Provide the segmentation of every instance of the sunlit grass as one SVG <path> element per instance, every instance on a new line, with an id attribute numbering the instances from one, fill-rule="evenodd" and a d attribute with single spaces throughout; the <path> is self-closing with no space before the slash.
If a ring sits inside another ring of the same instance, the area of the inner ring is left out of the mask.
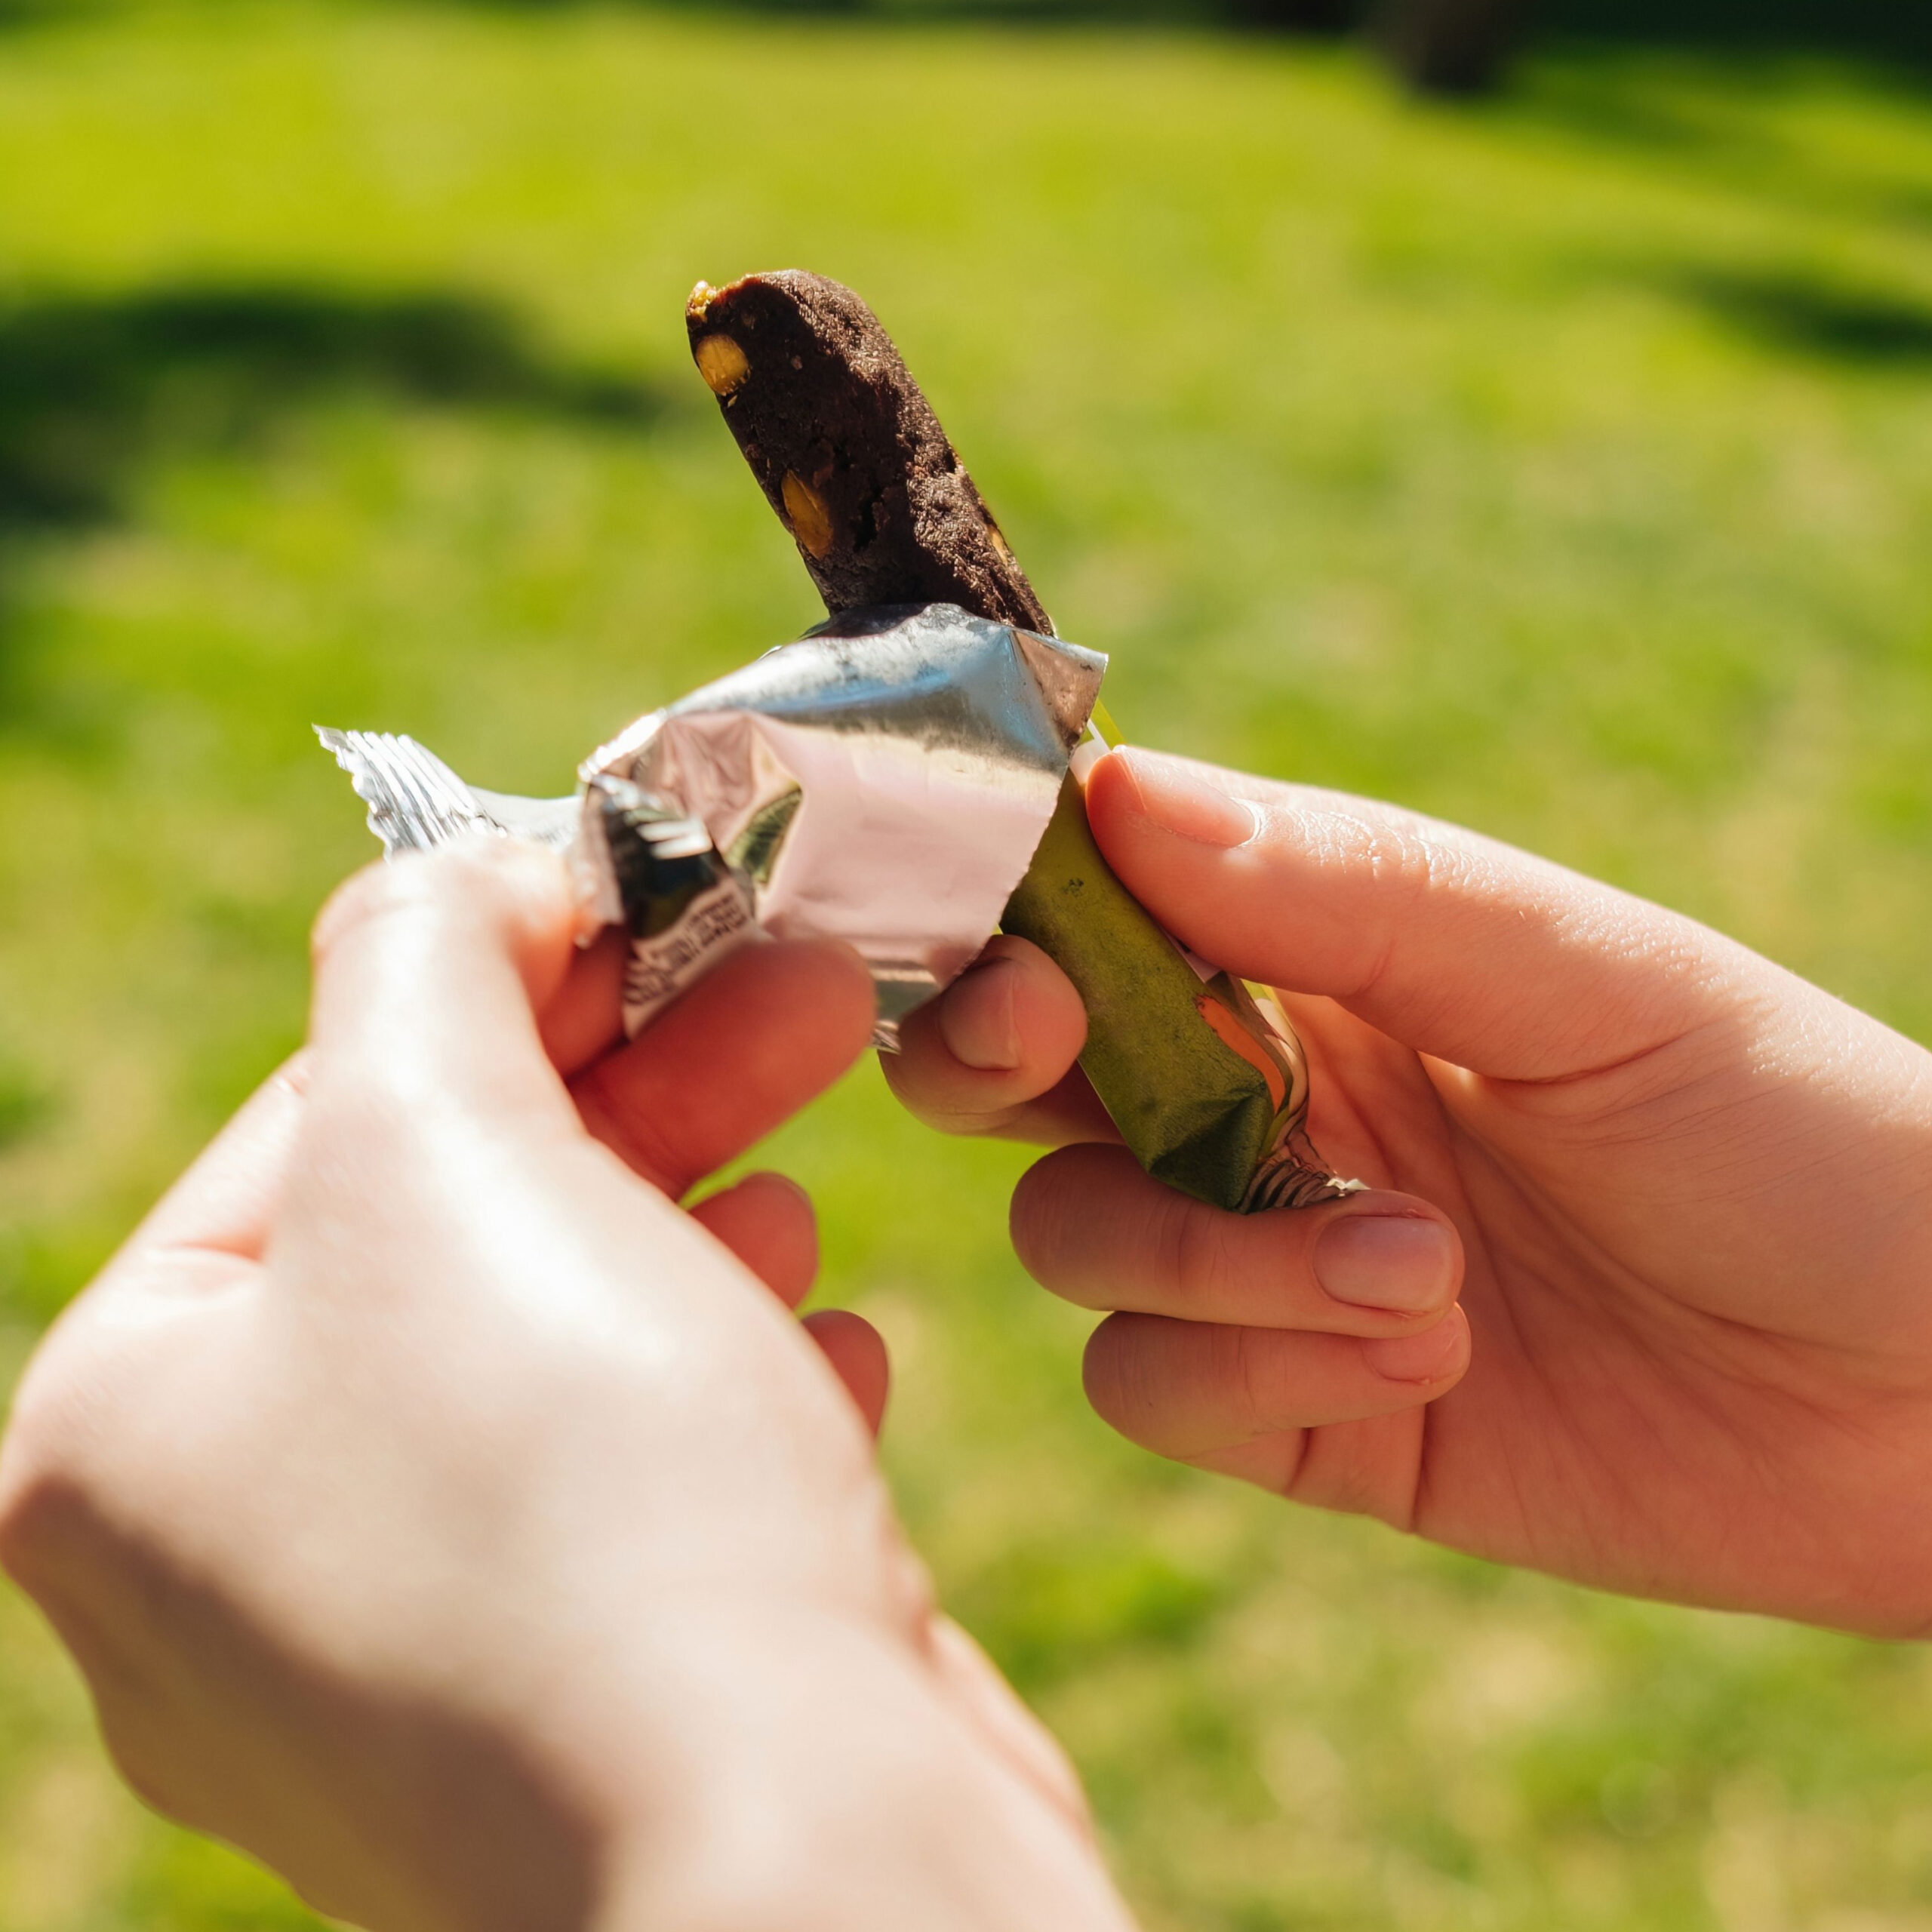
<path id="1" fill-rule="evenodd" d="M 1912 1030 L 1932 1028 L 1932 115 L 1922 94 L 1844 72 L 1551 56 L 1483 113 L 1417 111 L 1349 57 L 1234 35 L 928 30 L 608 11 L 235 7 L 83 14 L 0 37 L 0 1276 L 17 1353 L 214 1124 L 298 1035 L 309 913 L 369 845 L 312 719 L 413 731 L 483 783 L 548 788 L 614 724 L 809 622 L 809 588 L 685 363 L 678 306 L 694 279 L 796 261 L 856 282 L 898 332 L 1066 632 L 1116 654 L 1109 704 L 1129 728 L 1182 749 L 1394 796 L 1543 849 L 1709 918 Z M 1164 1469 L 1109 1438 L 1079 1401 L 1079 1318 L 1031 1291 L 1004 1251 L 1003 1197 L 1023 1156 L 921 1137 L 863 1070 L 780 1143 L 823 1202 L 830 1291 L 866 1306 L 897 1346 L 894 1480 L 946 1593 L 1069 1740 L 1149 1926 L 1210 1932 L 1360 1927 L 1924 1932 L 1932 1923 L 1932 1675 L 1916 1653 L 1585 1597 Z M 0 1614 L 0 1921 L 11 1932 L 176 1932 L 306 1921 L 242 1864 L 146 1821 L 109 1780 L 75 1687 L 23 1607 Z"/>

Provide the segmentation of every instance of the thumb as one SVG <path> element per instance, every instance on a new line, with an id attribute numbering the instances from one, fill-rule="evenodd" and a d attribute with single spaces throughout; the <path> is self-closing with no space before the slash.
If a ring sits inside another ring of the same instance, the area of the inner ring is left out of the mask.
<path id="1" fill-rule="evenodd" d="M 1695 922 L 1472 832 L 1367 800 L 1248 777 L 1156 753 L 1126 749 L 1107 755 L 1090 773 L 1086 801 L 1097 841 L 1130 891 L 1186 946 L 1240 975 L 1297 992 L 1326 995 L 1404 1045 L 1498 1079 L 1552 1080 L 1604 1067 L 1654 1049 L 1736 1004 L 1740 986 L 1777 969 Z"/>
<path id="2" fill-rule="evenodd" d="M 309 1033 L 318 1088 L 340 1069 L 372 1094 L 402 1094 L 428 1114 L 509 1115 L 529 1124 L 576 1126 L 576 1112 L 540 1040 L 537 1015 L 561 986 L 574 955 L 572 903 L 565 867 L 553 854 L 511 840 L 475 838 L 436 852 L 365 868 L 335 893 L 318 918 L 313 937 L 314 983 Z"/>

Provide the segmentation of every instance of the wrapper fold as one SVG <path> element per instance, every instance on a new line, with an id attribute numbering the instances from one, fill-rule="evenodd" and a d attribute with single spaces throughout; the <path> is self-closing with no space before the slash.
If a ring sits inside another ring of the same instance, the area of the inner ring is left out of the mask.
<path id="1" fill-rule="evenodd" d="M 583 761 L 574 797 L 532 801 L 473 788 L 409 738 L 317 728 L 368 808 L 368 824 L 391 856 L 481 830 L 530 838 L 568 854 L 587 936 L 614 924 L 630 933 L 623 1023 L 632 1033 L 736 947 L 758 937 L 837 939 L 855 947 L 873 975 L 879 1044 L 894 1046 L 900 1019 L 958 976 L 995 928 L 1048 825 L 1099 691 L 1106 660 L 1078 646 L 937 604 L 856 610 L 632 724 Z"/>

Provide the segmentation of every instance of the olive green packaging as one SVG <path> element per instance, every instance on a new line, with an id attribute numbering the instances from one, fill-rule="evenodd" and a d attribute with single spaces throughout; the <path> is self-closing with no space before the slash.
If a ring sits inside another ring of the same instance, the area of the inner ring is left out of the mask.
<path id="1" fill-rule="evenodd" d="M 1002 918 L 1002 928 L 1038 945 L 1072 980 L 1087 1009 L 1089 1034 L 1080 1064 L 1130 1149 L 1155 1177 L 1198 1198 L 1231 1210 L 1306 1205 L 1345 1191 L 1327 1174 L 1306 1134 L 1309 1088 L 1305 1056 L 1273 996 L 1189 955 L 1130 894 L 1104 860 L 1088 824 L 1081 775 L 1118 738 L 1105 709 L 1097 708 L 1046 833 Z"/>

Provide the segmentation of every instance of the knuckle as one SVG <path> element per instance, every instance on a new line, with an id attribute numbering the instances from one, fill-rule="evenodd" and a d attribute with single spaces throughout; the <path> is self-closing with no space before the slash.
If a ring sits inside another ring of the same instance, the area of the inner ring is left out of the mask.
<path id="1" fill-rule="evenodd" d="M 1267 1332 L 1244 1326 L 1234 1326 L 1223 1331 L 1221 1344 L 1226 1372 L 1216 1378 L 1218 1384 L 1228 1391 L 1243 1432 L 1248 1438 L 1271 1432 L 1278 1426 L 1279 1389 L 1275 1338 Z"/>
<path id="2" fill-rule="evenodd" d="M 1227 1299 L 1235 1272 L 1226 1217 L 1185 1196 L 1174 1195 L 1161 1202 L 1164 1226 L 1155 1251 L 1166 1254 L 1173 1289 L 1180 1304 L 1198 1309 L 1210 1309 Z"/>
<path id="3" fill-rule="evenodd" d="M 57 1334 L 31 1364 L 16 1396 L 0 1455 L 0 1567 L 29 1589 L 60 1558 L 94 1514 L 85 1460 L 79 1452 L 78 1397 Z"/>
<path id="4" fill-rule="evenodd" d="M 1425 904 L 1461 875 L 1463 856 L 1430 832 L 1425 822 L 1398 813 L 1370 816 L 1347 815 L 1338 829 L 1334 856 L 1358 881 L 1364 914 L 1358 923 L 1361 946 L 1361 961 L 1351 977 L 1350 997 L 1360 997 L 1373 993 L 1387 977 L 1396 958 L 1402 936 Z"/>
<path id="5" fill-rule="evenodd" d="M 1444 848 L 1429 838 L 1419 825 L 1399 818 L 1372 823 L 1367 829 L 1364 854 L 1370 879 L 1379 893 L 1395 893 L 1409 902 L 1426 895 L 1438 884 L 1447 854 Z"/>
<path id="6" fill-rule="evenodd" d="M 0 1453 L 0 1565 L 31 1590 L 38 1580 L 63 1577 L 101 1555 L 177 1457 L 180 1431 L 168 1426 L 174 1384 L 154 1351 L 157 1331 L 130 1327 L 118 1301 L 128 1287 L 112 1266 L 64 1312 L 28 1364 L 15 1392 Z"/>
<path id="7" fill-rule="evenodd" d="M 72 1526 L 85 1517 L 85 1504 L 78 1488 L 58 1469 L 32 1455 L 16 1455 L 11 1451 L 0 1466 L 0 1568 L 30 1593 L 48 1567 L 50 1557 L 72 1541 Z"/>
<path id="8" fill-rule="evenodd" d="M 1292 1305 L 1297 1281 L 1304 1272 L 1309 1231 L 1298 1217 L 1278 1214 L 1243 1216 L 1172 1194 L 1164 1197 L 1164 1218 L 1154 1251 L 1164 1260 L 1166 1281 L 1180 1306 L 1201 1321 L 1225 1321 L 1269 1306 Z"/>

